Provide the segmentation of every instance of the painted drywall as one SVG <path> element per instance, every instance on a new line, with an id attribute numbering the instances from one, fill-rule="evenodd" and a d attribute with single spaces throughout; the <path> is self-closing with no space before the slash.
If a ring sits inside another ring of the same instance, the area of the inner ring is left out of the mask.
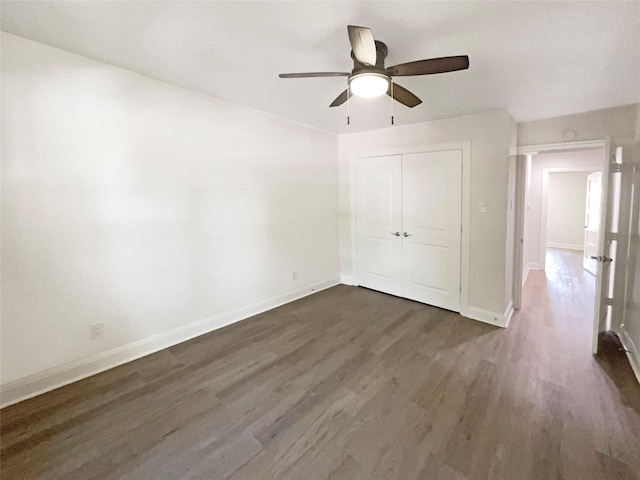
<path id="1" fill-rule="evenodd" d="M 518 124 L 518 145 L 522 146 L 564 143 L 568 141 L 565 137 L 565 133 L 575 132 L 575 137 L 569 141 L 602 140 L 606 137 L 611 137 L 617 144 L 633 146 L 635 129 L 636 104 L 623 106 L 571 115 L 564 116 Z"/>
<path id="2" fill-rule="evenodd" d="M 336 136 L 47 46 L 2 33 L 2 384 L 149 339 L 153 339 L 197 322 L 275 298 L 339 277 L 338 238 L 338 160 Z M 105 339 L 91 342 L 89 325 L 101 322 L 105 327 Z"/>
<path id="3" fill-rule="evenodd" d="M 566 248 L 582 250 L 584 246 L 584 233 L 586 202 L 587 178 L 590 172 L 550 172 L 547 190 L 547 230 L 546 243 L 548 247 Z"/>
<path id="4" fill-rule="evenodd" d="M 480 114 L 432 122 L 404 125 L 368 132 L 340 135 L 339 140 L 340 168 L 340 249 L 341 271 L 346 281 L 354 281 L 356 265 L 352 257 L 352 220 L 355 215 L 351 203 L 352 189 L 352 159 L 357 157 L 374 156 L 382 152 L 389 154 L 400 149 L 467 141 L 471 141 L 470 228 L 469 289 L 469 305 L 473 307 L 502 315 L 507 305 L 505 298 L 505 264 L 507 235 L 505 219 L 507 215 L 507 185 L 509 152 L 513 144 L 512 137 L 513 119 L 506 110 L 497 110 Z M 486 203 L 487 212 L 482 214 L 479 210 L 479 203 Z"/>
<path id="5" fill-rule="evenodd" d="M 592 150 L 588 151 L 555 153 L 533 155 L 531 159 L 531 167 L 528 182 L 528 190 L 526 197 L 524 227 L 523 274 L 526 277 L 528 269 L 544 268 L 544 250 L 541 246 L 541 229 L 547 227 L 542 225 L 543 220 L 543 204 L 546 200 L 543 196 L 543 169 L 558 169 L 594 171 L 601 171 L 603 162 L 603 152 L 599 150 Z"/>

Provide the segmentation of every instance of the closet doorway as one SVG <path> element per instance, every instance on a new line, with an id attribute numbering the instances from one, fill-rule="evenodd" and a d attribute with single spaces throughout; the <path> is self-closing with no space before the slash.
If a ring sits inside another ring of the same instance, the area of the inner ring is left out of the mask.
<path id="1" fill-rule="evenodd" d="M 360 158 L 356 162 L 357 260 L 358 285 L 458 312 L 461 310 L 461 276 L 463 151 L 458 149 Z"/>

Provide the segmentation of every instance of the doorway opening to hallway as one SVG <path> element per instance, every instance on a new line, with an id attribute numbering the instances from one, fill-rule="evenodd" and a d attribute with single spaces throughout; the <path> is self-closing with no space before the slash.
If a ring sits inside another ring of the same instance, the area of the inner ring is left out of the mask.
<path id="1" fill-rule="evenodd" d="M 573 149 L 560 146 L 560 148 L 528 152 L 522 162 L 524 166 L 523 197 L 522 256 L 523 286 L 528 282 L 535 284 L 536 288 L 524 288 L 522 301 L 527 304 L 535 289 L 544 289 L 535 293 L 544 295 L 552 302 L 562 306 L 563 315 L 552 314 L 553 322 L 560 322 L 571 317 L 573 329 L 579 329 L 587 352 L 589 339 L 595 337 L 597 318 L 596 306 L 597 274 L 601 264 L 590 257 L 597 257 L 600 236 L 600 200 L 602 192 L 599 181 L 602 177 L 605 164 L 605 148 L 594 146 Z"/>

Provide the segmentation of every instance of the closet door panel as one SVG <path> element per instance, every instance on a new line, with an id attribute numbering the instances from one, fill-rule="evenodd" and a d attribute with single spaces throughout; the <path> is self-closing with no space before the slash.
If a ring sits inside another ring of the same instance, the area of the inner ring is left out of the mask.
<path id="1" fill-rule="evenodd" d="M 462 152 L 457 150 L 402 155 L 403 252 L 402 271 L 402 296 L 436 306 L 456 311 L 460 310 L 461 203 L 462 187 Z"/>
<path id="2" fill-rule="evenodd" d="M 357 159 L 356 165 L 357 201 L 357 276 L 359 285 L 395 295 L 401 295 L 402 257 L 401 216 L 401 155 Z"/>
<path id="3" fill-rule="evenodd" d="M 408 262 L 409 271 L 407 277 L 414 286 L 423 287 L 447 292 L 449 275 L 441 275 L 447 268 L 447 263 L 448 249 L 440 246 L 419 244 L 412 241 L 406 241 L 407 247 L 407 254 L 412 258 L 412 262 Z"/>

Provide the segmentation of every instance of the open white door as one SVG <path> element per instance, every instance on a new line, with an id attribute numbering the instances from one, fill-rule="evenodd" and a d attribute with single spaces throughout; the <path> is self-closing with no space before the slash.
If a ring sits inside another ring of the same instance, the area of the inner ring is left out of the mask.
<path id="1" fill-rule="evenodd" d="M 586 212 L 585 217 L 584 244 L 584 249 L 583 268 L 595 276 L 597 273 L 597 268 L 598 244 L 600 228 L 600 208 L 602 184 L 602 172 L 595 172 L 587 176 Z"/>
<path id="2" fill-rule="evenodd" d="M 357 159 L 356 168 L 357 196 L 357 269 L 359 285 L 394 295 L 401 296 L 402 269 L 402 241 L 401 232 L 402 228 L 401 169 L 401 155 Z"/>
<path id="3" fill-rule="evenodd" d="M 600 232 L 600 239 L 598 247 L 598 254 L 594 256 L 599 265 L 596 276 L 596 293 L 594 323 L 592 345 L 592 350 L 594 354 L 598 352 L 598 343 L 599 333 L 609 330 L 613 308 L 614 282 L 616 263 L 616 256 L 620 201 L 621 179 L 621 173 L 623 157 L 622 147 L 617 147 L 608 141 L 604 150 L 605 158 L 602 175 L 602 182 Z"/>

